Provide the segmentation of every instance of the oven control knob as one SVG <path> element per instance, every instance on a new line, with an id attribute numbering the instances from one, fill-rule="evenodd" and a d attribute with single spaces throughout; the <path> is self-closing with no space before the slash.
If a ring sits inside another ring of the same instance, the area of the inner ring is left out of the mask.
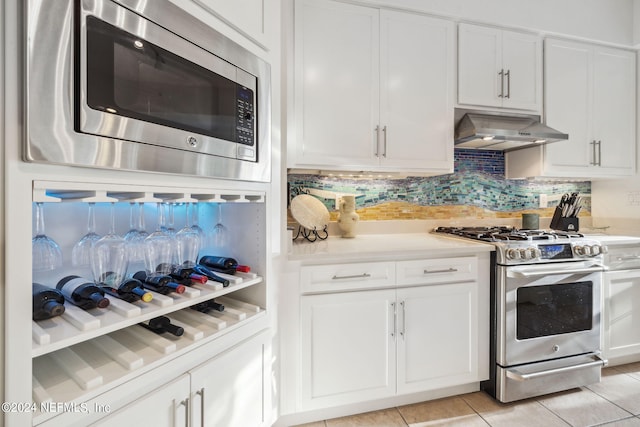
<path id="1" fill-rule="evenodd" d="M 532 258 L 540 258 L 542 254 L 541 255 L 541 251 L 537 248 L 531 248 L 532 254 Z"/>
<path id="2" fill-rule="evenodd" d="M 524 249 L 519 249 L 519 255 L 520 259 L 524 260 L 528 260 L 529 258 L 529 253 L 528 249 L 526 249 L 522 248 Z"/>
<path id="3" fill-rule="evenodd" d="M 587 251 L 585 246 L 575 246 L 574 248 L 574 252 L 579 256 L 585 256 L 587 255 Z"/>
<path id="4" fill-rule="evenodd" d="M 601 253 L 601 246 L 599 245 L 593 245 L 591 248 L 591 253 L 594 257 L 595 256 Z"/>
<path id="5" fill-rule="evenodd" d="M 520 253 L 517 249 L 513 248 L 509 248 L 511 249 L 507 249 L 506 254 L 507 259 L 513 260 L 515 259 L 519 259 L 520 257 Z"/>

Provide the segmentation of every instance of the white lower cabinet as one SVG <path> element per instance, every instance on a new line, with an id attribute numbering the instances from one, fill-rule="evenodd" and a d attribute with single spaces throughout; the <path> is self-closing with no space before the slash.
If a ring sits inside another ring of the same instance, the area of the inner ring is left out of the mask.
<path id="1" fill-rule="evenodd" d="M 306 409 L 312 409 L 386 397 L 395 394 L 395 353 L 394 320 L 395 290 L 377 290 L 336 294 L 316 295 L 303 297 L 301 302 L 302 324 L 302 406 Z"/>
<path id="2" fill-rule="evenodd" d="M 135 425 L 141 426 L 148 425 L 156 427 L 162 427 L 187 426 L 189 422 L 189 404 L 190 380 L 189 375 L 185 374 L 135 402 L 92 425 L 101 427 Z"/>
<path id="3" fill-rule="evenodd" d="M 398 289 L 397 294 L 398 319 L 397 354 L 397 393 L 408 393 L 468 383 L 478 380 L 477 332 L 478 298 L 477 282 L 426 286 L 414 288 Z"/>
<path id="4" fill-rule="evenodd" d="M 92 425 L 104 427 L 137 426 L 171 427 L 175 426 L 196 427 L 239 427 L 267 425 L 264 407 L 266 395 L 266 363 L 267 333 L 262 333 L 225 352 L 141 398 Z"/>
<path id="5" fill-rule="evenodd" d="M 603 356 L 607 359 L 611 359 L 612 364 L 617 364 L 616 359 L 623 363 L 640 360 L 640 321 L 638 313 L 640 313 L 640 270 L 627 270 L 625 271 L 613 271 L 604 273 L 603 290 L 604 288 L 603 329 Z"/>
<path id="6" fill-rule="evenodd" d="M 472 383 L 484 379 L 486 372 L 479 369 L 480 347 L 478 343 L 480 334 L 483 329 L 479 320 L 479 287 L 489 282 L 478 280 L 478 262 L 476 256 L 431 260 L 395 262 L 396 280 L 389 280 L 385 289 L 376 289 L 383 285 L 365 270 L 351 279 L 363 287 L 363 277 L 372 279 L 372 289 L 353 291 L 348 279 L 341 279 L 341 285 L 332 282 L 323 294 L 303 294 L 301 298 L 301 394 L 299 404 L 303 410 L 317 409 Z M 332 270 L 341 271 L 351 264 L 302 267 L 302 277 L 309 277 L 307 269 L 317 272 L 322 269 L 330 276 Z M 361 263 L 354 266 L 374 268 L 374 264 Z M 300 286 L 305 289 L 304 278 Z"/>

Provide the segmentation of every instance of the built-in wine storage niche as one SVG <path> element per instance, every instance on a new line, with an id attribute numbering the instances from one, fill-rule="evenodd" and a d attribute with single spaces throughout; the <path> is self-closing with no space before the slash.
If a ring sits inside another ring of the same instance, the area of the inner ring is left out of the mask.
<path id="1" fill-rule="evenodd" d="M 44 232 L 60 246 L 63 264 L 53 270 L 41 271 L 34 264 L 33 281 L 53 288 L 62 277 L 73 275 L 93 279 L 89 265 L 74 265 L 72 258 L 73 246 L 87 233 L 90 205 L 95 219 L 95 232 L 102 236 L 109 233 L 114 221 L 116 233 L 123 236 L 131 229 L 133 216 L 142 214 L 147 233 L 151 233 L 158 228 L 158 205 L 162 205 L 166 217 L 169 204 L 173 215 L 173 227 L 176 231 L 194 224 L 193 210 L 197 209 L 197 225 L 204 231 L 206 240 L 200 254 L 222 255 L 237 259 L 240 264 L 250 266 L 250 271 L 219 275 L 229 282 L 228 287 L 214 281 L 188 286 L 182 294 L 170 293 L 165 295 L 151 291 L 153 299 L 148 302 L 137 301 L 132 303 L 108 295 L 109 307 L 85 310 L 66 302 L 63 315 L 32 322 L 33 399 L 37 406 L 44 402 L 83 402 L 175 358 L 264 316 L 266 312 L 265 207 L 265 193 L 253 191 L 192 189 L 109 184 L 33 181 L 34 237 L 39 215 L 44 217 Z M 183 328 L 185 333 L 178 337 L 167 333 L 157 334 L 139 325 L 164 315 L 174 324 Z M 190 307 L 212 300 L 225 306 L 223 310 L 204 313 Z M 212 238 L 213 230 L 221 223 L 225 233 L 223 240 Z M 56 414 L 34 413 L 34 425 L 44 421 Z M 130 274 L 141 266 L 130 266 Z"/>

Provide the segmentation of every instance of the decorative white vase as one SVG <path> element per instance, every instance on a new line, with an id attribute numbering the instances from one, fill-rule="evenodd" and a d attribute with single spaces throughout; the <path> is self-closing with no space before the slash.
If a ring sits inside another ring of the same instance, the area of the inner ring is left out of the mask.
<path id="1" fill-rule="evenodd" d="M 342 238 L 355 238 L 355 233 L 354 233 L 356 225 L 359 220 L 359 215 L 355 211 L 355 196 L 351 195 L 346 195 L 341 198 L 339 209 L 339 213 L 337 221 L 339 227 L 343 233 Z"/>

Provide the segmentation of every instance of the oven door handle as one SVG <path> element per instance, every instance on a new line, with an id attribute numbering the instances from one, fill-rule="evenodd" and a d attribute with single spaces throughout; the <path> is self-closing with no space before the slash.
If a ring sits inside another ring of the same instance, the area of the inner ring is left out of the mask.
<path id="1" fill-rule="evenodd" d="M 506 376 L 517 381 L 524 381 L 557 374 L 599 366 L 603 367 L 608 364 L 608 360 L 603 359 L 596 355 L 592 355 L 593 361 L 575 365 L 541 371 L 525 374 L 520 372 L 516 369 L 506 369 Z"/>
<path id="2" fill-rule="evenodd" d="M 512 278 L 530 278 L 549 275 L 574 274 L 587 274 L 604 271 L 606 269 L 602 266 L 598 265 L 594 265 L 582 268 L 560 269 L 548 269 L 524 271 L 521 271 L 510 269 L 507 270 L 507 277 Z"/>

